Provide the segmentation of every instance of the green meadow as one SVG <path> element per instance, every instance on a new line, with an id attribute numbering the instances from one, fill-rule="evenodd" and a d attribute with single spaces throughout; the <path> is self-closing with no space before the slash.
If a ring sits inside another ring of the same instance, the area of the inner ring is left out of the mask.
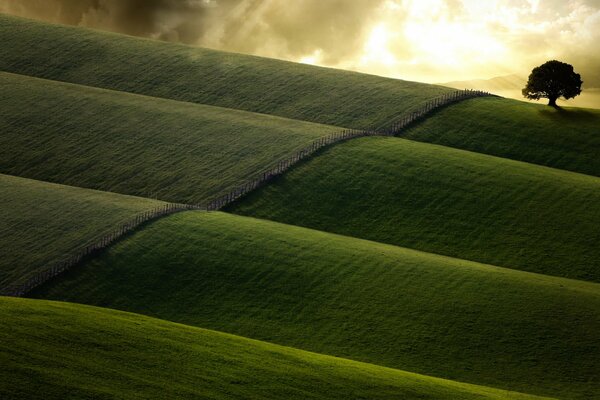
<path id="1" fill-rule="evenodd" d="M 592 175 L 600 177 L 600 110 L 573 108 L 555 108 L 501 98 L 488 97 L 468 100 L 440 110 L 420 123 L 415 125 L 401 135 L 405 138 L 478 152 Z"/>
<path id="2" fill-rule="evenodd" d="M 231 212 L 437 253 L 512 268 L 558 276 L 595 281 L 600 281 L 600 178 L 455 149 L 396 138 L 362 138 L 331 147 L 230 207 Z"/>
<path id="3" fill-rule="evenodd" d="M 600 399 L 600 112 L 582 109 L 556 109 L 499 98 L 477 98 L 442 108 L 402 132 L 403 137 L 366 137 L 328 146 L 220 212 L 187 211 L 152 220 L 27 294 L 29 299 L 0 297 L 0 399 L 445 399 Z M 346 128 L 381 129 L 429 100 L 455 89 L 40 22 L 0 15 L 0 295 L 141 214 L 169 202 L 202 204 L 243 184 L 317 139 Z"/>
<path id="4" fill-rule="evenodd" d="M 377 399 L 418 398 L 455 400 L 506 399 L 533 400 L 539 397 L 450 381 L 307 352 L 212 331 L 185 326 L 138 315 L 72 304 L 0 297 L 0 363 L 0 397 L 5 400 L 122 399 L 199 399 L 329 399 L 352 398 Z"/>
<path id="5" fill-rule="evenodd" d="M 0 247 L 1 251 L 0 264 L 0 293 L 9 286 L 22 283 L 51 263 L 59 261 L 83 247 L 94 242 L 104 235 L 111 232 L 121 224 L 127 222 L 135 216 L 166 203 L 149 199 L 127 196 L 48 183 L 0 174 Z"/>
<path id="6" fill-rule="evenodd" d="M 307 350 L 459 381 L 534 394 L 585 399 L 600 390 L 600 372 L 597 361 L 600 356 L 597 334 L 600 330 L 600 285 L 501 268 L 267 221 L 221 213 L 184 212 L 158 220 L 76 269 L 40 288 L 33 297 L 81 303 L 124 310 Z"/>
<path id="7" fill-rule="evenodd" d="M 0 50 L 0 70 L 55 80 L 189 102 L 207 104 L 351 128 L 368 128 L 385 126 L 402 113 L 416 108 L 429 99 L 454 90 L 450 88 L 294 63 L 118 35 L 79 28 L 53 25 L 0 14 L 0 37 L 4 40 Z"/>
<path id="8" fill-rule="evenodd" d="M 4 90 L 0 103 L 0 172 L 70 185 L 191 204 L 202 203 L 247 182 L 259 173 L 317 138 L 336 131 L 340 128 L 233 110 L 135 95 L 45 80 L 0 72 L 0 84 Z"/>

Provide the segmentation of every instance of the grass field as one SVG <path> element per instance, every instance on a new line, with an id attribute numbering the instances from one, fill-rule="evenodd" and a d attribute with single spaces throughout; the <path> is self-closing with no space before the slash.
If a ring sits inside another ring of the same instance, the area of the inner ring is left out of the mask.
<path id="1" fill-rule="evenodd" d="M 338 130 L 338 128 L 246 112 L 153 98 L 56 82 L 0 72 L 0 85 L 4 91 L 0 103 L 0 172 L 53 182 L 177 202 L 201 203 L 242 183 L 316 138 Z"/>
<path id="2" fill-rule="evenodd" d="M 121 309 L 308 350 L 460 381 L 542 395 L 587 399 L 600 392 L 600 344 L 596 338 L 600 328 L 600 285 L 494 267 L 367 241 L 223 213 L 183 212 L 154 222 L 79 268 L 41 288 L 34 296 Z"/>
<path id="3" fill-rule="evenodd" d="M 300 165 L 271 184 L 260 189 L 231 207 L 233 212 L 417 249 L 496 265 L 552 275 L 600 282 L 600 178 L 444 147 L 395 138 L 365 138 L 350 141 L 325 150 L 322 154 Z"/>
<path id="4" fill-rule="evenodd" d="M 412 127 L 402 136 L 411 139 L 464 149 L 593 175 L 600 176 L 600 110 L 595 110 L 568 108 L 556 109 L 543 105 L 537 105 L 511 100 L 490 97 L 468 100 L 441 110 L 421 123 Z"/>
<path id="5" fill-rule="evenodd" d="M 417 107 L 420 103 L 453 89 L 307 65 L 148 40 L 73 27 L 57 26 L 0 14 L 0 70 L 39 77 L 184 101 L 208 104 L 352 128 L 367 128 L 387 123 L 403 112 Z"/>
<path id="6" fill-rule="evenodd" d="M 148 199 L 132 197 L 47 183 L 0 174 L 0 250 L 0 294 L 8 285 L 21 283 L 51 262 L 58 261 L 65 255 L 95 241 L 104 234 L 108 233 L 137 214 L 154 208 L 164 203 Z"/>
<path id="7" fill-rule="evenodd" d="M 439 399 L 539 399 L 536 397 L 454 382 L 302 351 L 207 330 L 189 327 L 137 315 L 72 304 L 5 298 L 0 298 L 0 360 L 2 364 L 0 371 L 0 397 L 5 400 L 30 399 L 58 400 L 69 399 L 196 399 L 200 398 L 221 399 L 396 399 L 400 398 Z"/>

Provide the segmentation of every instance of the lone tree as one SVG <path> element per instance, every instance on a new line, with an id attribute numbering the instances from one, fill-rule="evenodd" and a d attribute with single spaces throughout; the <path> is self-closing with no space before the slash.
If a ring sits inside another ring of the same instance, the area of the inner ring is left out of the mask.
<path id="1" fill-rule="evenodd" d="M 582 83 L 580 75 L 575 73 L 572 65 L 558 61 L 554 60 L 547 62 L 540 66 L 533 69 L 530 75 L 526 86 L 522 91 L 523 96 L 529 99 L 538 100 L 543 97 L 549 99 L 548 105 L 556 107 L 556 100 L 561 96 L 567 99 L 573 98 L 581 93 L 581 87 Z"/>

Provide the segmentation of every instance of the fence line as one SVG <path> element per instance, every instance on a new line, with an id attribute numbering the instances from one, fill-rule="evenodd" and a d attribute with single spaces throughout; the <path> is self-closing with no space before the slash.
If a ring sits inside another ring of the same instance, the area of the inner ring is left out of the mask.
<path id="1" fill-rule="evenodd" d="M 295 164 L 327 146 L 354 138 L 372 136 L 396 136 L 406 127 L 430 113 L 444 106 L 464 100 L 477 97 L 492 96 L 490 93 L 473 90 L 461 90 L 449 93 L 428 101 L 417 109 L 407 114 L 402 114 L 388 126 L 378 130 L 372 130 L 346 129 L 317 139 L 287 158 L 278 161 L 276 165 L 260 173 L 253 179 L 212 200 L 205 204 L 192 205 L 184 204 L 168 204 L 140 214 L 95 242 L 86 246 L 67 258 L 52 264 L 47 268 L 29 279 L 23 284 L 12 286 L 0 294 L 18 297 L 22 296 L 56 276 L 70 269 L 79 263 L 86 257 L 105 248 L 140 225 L 151 220 L 167 215 L 186 210 L 195 210 L 214 211 L 219 210 L 291 168 Z"/>
<path id="2" fill-rule="evenodd" d="M 333 133 L 315 140 L 307 146 L 288 157 L 280 161 L 273 167 L 266 171 L 260 173 L 252 180 L 209 202 L 204 208 L 210 211 L 219 210 L 282 173 L 298 162 L 308 157 L 324 147 L 350 139 L 369 136 L 396 136 L 406 127 L 430 113 L 447 105 L 471 98 L 489 96 L 494 96 L 487 92 L 467 89 L 448 93 L 428 101 L 417 109 L 407 114 L 403 114 L 397 118 L 388 126 L 378 130 L 370 130 L 348 129 Z"/>
<path id="3" fill-rule="evenodd" d="M 4 290 L 0 295 L 19 297 L 22 296 L 56 276 L 72 268 L 85 258 L 92 254 L 105 248 L 142 224 L 154 219 L 181 211 L 188 210 L 194 210 L 201 209 L 197 206 L 184 204 L 174 204 L 170 203 L 158 207 L 154 209 L 143 212 L 137 215 L 129 221 L 119 226 L 111 232 L 103 236 L 94 242 L 87 245 L 68 257 L 51 264 L 45 269 L 36 274 L 23 283 L 18 285 L 14 285 Z"/>

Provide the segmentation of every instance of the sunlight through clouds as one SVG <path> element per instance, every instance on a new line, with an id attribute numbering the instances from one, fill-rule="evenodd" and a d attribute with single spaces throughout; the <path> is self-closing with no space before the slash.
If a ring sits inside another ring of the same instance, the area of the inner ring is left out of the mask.
<path id="1" fill-rule="evenodd" d="M 382 75 L 426 82 L 442 82 L 527 73 L 534 66 L 554 57 L 573 64 L 584 76 L 584 85 L 600 87 L 600 57 L 596 49 L 600 38 L 600 0 L 300 0 L 291 2 L 284 0 L 60 0 L 0 0 L 0 11 L 40 19 L 207 47 Z"/>

